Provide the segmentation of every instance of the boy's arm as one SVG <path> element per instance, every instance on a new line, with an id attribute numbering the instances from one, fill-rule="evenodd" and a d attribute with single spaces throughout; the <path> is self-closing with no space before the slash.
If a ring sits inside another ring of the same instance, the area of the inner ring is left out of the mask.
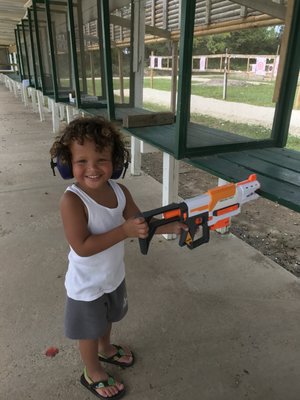
<path id="1" fill-rule="evenodd" d="M 126 205 L 123 214 L 124 219 L 126 220 L 130 218 L 136 218 L 140 216 L 141 216 L 141 212 L 136 204 L 133 199 L 131 194 L 127 188 L 124 185 L 120 184 L 119 185 L 123 191 L 126 199 Z"/>
<path id="2" fill-rule="evenodd" d="M 142 218 L 132 219 L 109 231 L 102 234 L 91 234 L 88 229 L 87 224 L 87 218 L 84 205 L 77 195 L 67 190 L 62 197 L 60 204 L 60 209 L 66 238 L 68 242 L 73 249 L 79 256 L 84 257 L 90 256 L 98 253 L 108 248 L 129 237 L 138 237 L 143 238 L 147 237 L 148 231 L 146 224 Z"/>
<path id="3" fill-rule="evenodd" d="M 135 203 L 128 189 L 123 185 L 119 184 L 123 191 L 125 195 L 126 199 L 126 206 L 124 212 L 124 218 L 126 219 L 139 216 L 142 215 L 141 212 Z M 161 226 L 160 226 L 156 229 L 155 234 L 173 234 L 180 235 L 182 229 L 184 230 L 188 230 L 188 226 L 178 221 Z"/>

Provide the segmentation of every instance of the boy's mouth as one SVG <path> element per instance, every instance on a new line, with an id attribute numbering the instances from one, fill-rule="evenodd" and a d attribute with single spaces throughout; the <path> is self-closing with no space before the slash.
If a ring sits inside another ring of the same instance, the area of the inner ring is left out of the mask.
<path id="1" fill-rule="evenodd" d="M 99 175 L 88 175 L 87 178 L 92 179 L 98 179 L 99 177 Z"/>

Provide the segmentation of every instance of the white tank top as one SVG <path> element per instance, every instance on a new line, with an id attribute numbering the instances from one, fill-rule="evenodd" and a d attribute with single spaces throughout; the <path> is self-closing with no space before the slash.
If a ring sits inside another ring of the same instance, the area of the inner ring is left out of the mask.
<path id="1" fill-rule="evenodd" d="M 69 264 L 65 279 L 65 285 L 68 297 L 76 300 L 87 301 L 91 301 L 100 297 L 105 293 L 109 293 L 115 290 L 125 278 L 124 253 L 124 241 L 122 241 L 101 252 L 91 256 L 84 257 L 78 256 L 70 245 Z M 116 195 L 118 204 L 116 208 L 107 208 L 97 203 L 75 184 L 68 187 L 65 191 L 71 191 L 80 197 L 86 207 L 88 215 L 88 229 L 93 234 L 100 234 L 111 230 L 124 222 L 123 213 L 126 203 L 126 199 L 123 191 L 116 182 L 110 180 L 109 183 Z"/>

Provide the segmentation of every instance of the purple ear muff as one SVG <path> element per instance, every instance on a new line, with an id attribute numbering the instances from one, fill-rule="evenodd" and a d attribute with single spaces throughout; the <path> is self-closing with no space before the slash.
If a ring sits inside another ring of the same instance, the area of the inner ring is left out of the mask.
<path id="1" fill-rule="evenodd" d="M 129 162 L 127 157 L 125 160 L 122 168 L 115 169 L 112 174 L 111 179 L 117 180 L 118 179 L 122 176 L 122 179 L 124 179 L 126 172 L 128 168 Z"/>
<path id="2" fill-rule="evenodd" d="M 53 172 L 54 177 L 55 175 L 55 167 L 57 168 L 62 178 L 67 180 L 68 179 L 72 179 L 73 177 L 72 166 L 70 161 L 62 161 L 59 155 L 59 153 L 56 158 L 56 163 L 51 157 L 50 165 Z M 113 171 L 111 178 L 112 179 L 116 180 L 120 178 L 120 177 L 124 178 L 125 175 L 128 168 L 129 163 L 127 157 L 122 168 L 119 168 Z"/>
<path id="3" fill-rule="evenodd" d="M 62 178 L 67 180 L 68 179 L 72 179 L 73 177 L 73 175 L 71 163 L 70 161 L 62 161 L 59 154 L 58 154 L 56 158 L 56 162 L 52 159 L 51 158 L 50 164 L 54 177 L 55 175 L 55 167 L 57 168 Z"/>
<path id="4" fill-rule="evenodd" d="M 72 179 L 73 177 L 72 167 L 71 162 L 65 161 L 67 162 L 63 162 L 59 156 L 58 156 L 56 161 L 57 167 L 58 170 L 63 179 Z"/>

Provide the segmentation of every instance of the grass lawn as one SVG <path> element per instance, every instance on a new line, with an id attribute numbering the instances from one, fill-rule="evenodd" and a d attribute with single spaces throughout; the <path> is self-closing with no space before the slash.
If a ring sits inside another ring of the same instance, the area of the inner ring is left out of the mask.
<path id="1" fill-rule="evenodd" d="M 261 106 L 267 106 L 274 107 L 275 105 L 272 100 L 274 89 L 274 82 L 263 83 L 259 84 L 253 84 L 238 80 L 233 81 L 241 83 L 237 85 L 228 85 L 227 90 L 227 101 L 239 102 L 244 103 Z M 191 90 L 192 94 L 205 97 L 223 100 L 223 89 L 222 82 L 218 77 L 219 84 L 210 85 L 209 82 L 205 83 L 194 80 L 192 80 L 192 85 Z M 170 79 L 164 78 L 155 78 L 153 81 L 153 88 L 160 90 L 171 91 L 171 83 Z M 151 82 L 150 78 L 145 78 L 144 83 L 145 88 L 151 88 Z"/>
<path id="2" fill-rule="evenodd" d="M 238 80 L 234 80 L 234 82 L 240 82 L 240 85 L 228 85 L 227 94 L 227 101 L 239 102 L 244 103 L 261 106 L 267 106 L 274 107 L 274 102 L 273 104 L 272 99 L 274 88 L 274 82 L 263 83 L 259 84 L 251 84 Z M 222 82 L 217 85 L 215 84 L 211 85 L 194 80 L 192 82 L 192 94 L 205 97 L 219 99 L 223 99 L 223 91 Z M 153 83 L 153 89 L 168 91 L 171 91 L 171 82 L 170 78 L 154 78 Z M 151 88 L 151 82 L 150 78 L 144 78 L 144 88 Z M 114 78 L 114 90 L 118 90 L 120 88 L 119 79 Z M 123 78 L 124 90 L 129 88 L 129 78 Z M 92 94 L 93 93 L 91 80 L 87 81 L 88 92 Z M 100 81 L 96 81 L 96 94 L 100 96 Z M 220 81 L 220 77 L 216 78 Z"/>
<path id="3" fill-rule="evenodd" d="M 250 138 L 259 139 L 265 139 L 269 138 L 271 134 L 271 130 L 262 126 L 256 125 L 252 125 L 240 123 L 234 123 L 230 121 L 222 120 L 205 115 L 197 114 L 192 114 L 190 119 L 194 122 L 208 126 L 212 128 L 218 129 L 238 134 L 242 136 L 246 136 Z M 300 138 L 293 136 L 289 135 L 286 147 L 293 150 L 300 151 Z M 149 103 L 144 103 L 144 107 L 152 111 L 169 111 L 168 107 L 164 107 L 157 104 Z"/>

